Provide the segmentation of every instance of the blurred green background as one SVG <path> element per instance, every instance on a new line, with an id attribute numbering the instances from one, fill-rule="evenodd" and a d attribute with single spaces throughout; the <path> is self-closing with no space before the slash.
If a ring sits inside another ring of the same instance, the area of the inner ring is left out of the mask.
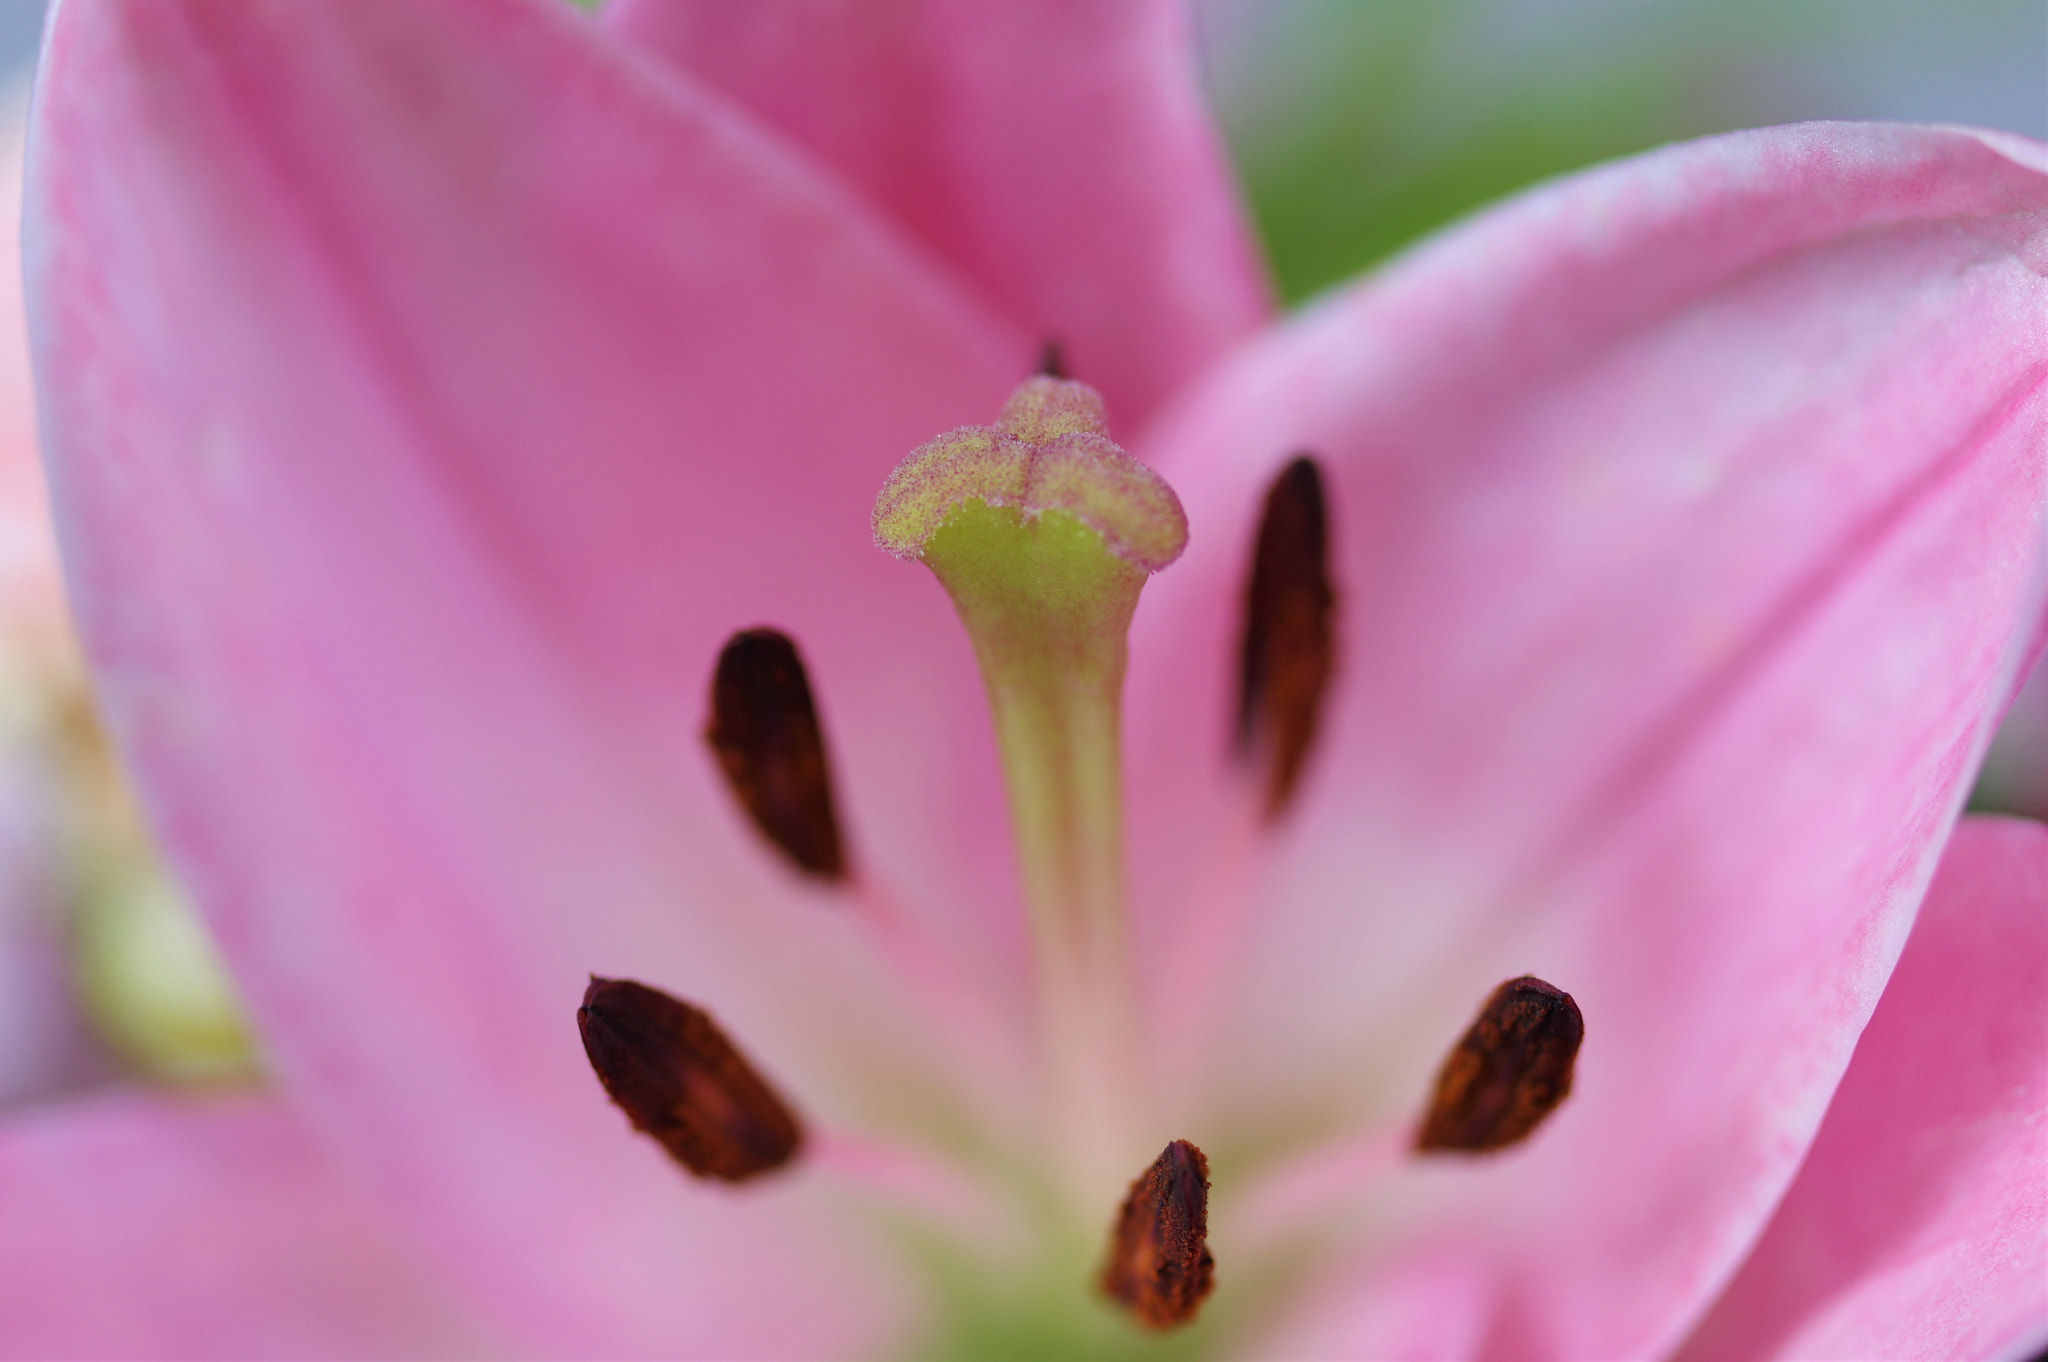
<path id="1" fill-rule="evenodd" d="M 1675 139 L 1819 117 L 1968 123 L 2048 138 L 2048 3 L 2043 0 L 1788 0 L 1198 0 L 1195 7 L 1213 92 L 1281 286 L 1290 302 L 1315 293 L 1453 218 L 1542 178 Z"/>

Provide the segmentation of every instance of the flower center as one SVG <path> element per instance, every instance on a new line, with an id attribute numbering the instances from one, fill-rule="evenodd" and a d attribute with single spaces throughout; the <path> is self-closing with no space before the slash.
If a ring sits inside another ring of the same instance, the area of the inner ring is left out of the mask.
<path id="1" fill-rule="evenodd" d="M 1195 1322 L 1216 1283 L 1209 1237 L 1209 1159 L 1178 1138 L 1130 1183 L 1132 1168 L 1159 1139 L 1158 1055 L 1140 1061 L 1124 882 L 1120 713 L 1129 625 L 1145 582 L 1186 546 L 1186 522 L 1174 492 L 1110 440 L 1099 395 L 1062 375 L 1053 352 L 989 425 L 954 429 L 920 446 L 890 475 L 873 508 L 876 543 L 933 571 L 968 631 L 983 677 L 1001 754 L 1034 953 L 1042 1129 L 1022 1160 L 1003 1153 L 970 1170 L 1010 1194 L 989 1200 L 924 1163 L 840 1130 L 809 1126 L 700 1007 L 633 982 L 593 979 L 577 1018 L 594 1071 L 627 1118 L 697 1176 L 749 1183 L 800 1158 L 930 1211 L 941 1238 L 963 1228 L 961 1244 L 931 1257 L 947 1293 L 946 1352 L 1112 1355 Z M 1229 1264 L 1253 1295 L 1276 1293 L 1274 1266 L 1315 1238 L 1405 1156 L 1487 1155 L 1524 1141 L 1567 1096 L 1584 1025 L 1570 995 L 1527 975 L 1499 986 L 1446 1060 L 1421 1120 L 1267 1158 L 1223 1146 Z M 705 737 L 733 796 L 769 846 L 861 914 L 939 1020 L 961 1030 L 987 1018 L 863 873 L 843 839 L 810 681 L 793 641 L 770 628 L 735 633 L 717 659 Z M 1336 654 L 1322 473 L 1306 455 L 1288 463 L 1267 493 L 1246 589 L 1234 745 L 1255 802 L 1246 833 L 1280 819 L 1301 790 Z M 1207 928 L 1222 961 L 1238 924 L 1221 918 Z M 1203 1327 L 1175 1336 L 1193 1346 L 1234 1326 L 1211 1317 Z M 1199 1017 L 1204 986 L 1197 971 L 1179 982 Z M 1025 1243 L 982 1232 L 984 1219 L 1023 1230 Z M 1243 1296 L 1215 1307 L 1228 1319 Z"/>

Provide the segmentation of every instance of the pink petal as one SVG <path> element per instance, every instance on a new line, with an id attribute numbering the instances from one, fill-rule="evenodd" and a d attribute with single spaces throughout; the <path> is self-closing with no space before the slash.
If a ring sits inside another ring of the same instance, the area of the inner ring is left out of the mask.
<path id="1" fill-rule="evenodd" d="M 122 1092 L 18 1116 L 0 1135 L 0 1356 L 27 1358 L 409 1358 L 475 1355 L 486 1351 L 486 1340 L 424 1276 L 402 1245 L 360 1205 L 354 1188 L 335 1175 L 297 1124 L 270 1100 L 253 1096 L 181 1100 Z"/>
<path id="2" fill-rule="evenodd" d="M 1528 971 L 1573 992 L 1587 1020 L 1577 1091 L 1530 1146 L 1481 1165 L 1415 1161 L 1374 1212 L 1389 1256 L 1461 1246 L 1491 1267 L 1495 1304 L 1484 1353 L 1633 1356 L 1664 1345 L 1743 1252 L 1797 1165 L 1899 948 L 1947 828 L 2042 615 L 2048 532 L 2048 359 L 2040 320 L 2048 300 L 2048 188 L 2039 148 L 1949 131 L 1810 125 L 1686 145 L 1568 180 L 1493 212 L 1320 307 L 1237 363 L 1137 449 L 1182 491 L 1192 548 L 1151 590 L 1133 642 L 1133 815 L 1146 928 L 1158 954 L 1171 950 L 1230 865 L 1217 854 L 1234 609 L 1263 482 L 1298 447 L 1319 451 L 1330 470 L 1341 613 L 1341 676 L 1296 815 L 1249 870 L 1248 965 L 1233 1029 L 1209 1061 L 1240 1124 L 1250 1112 L 1280 1134 L 1409 1120 L 1445 1051 L 1494 984 Z"/>
<path id="3" fill-rule="evenodd" d="M 2017 1357 L 2020 1345 L 2048 1334 L 2048 1165 L 2043 1165 L 2042 1116 L 2048 1105 L 2048 827 L 2020 820 L 1971 819 L 1958 826 L 1899 962 L 1795 1182 L 1759 1242 L 1681 1355 L 1699 1359 Z"/>
<path id="4" fill-rule="evenodd" d="M 1103 4 L 1087 0 L 827 0 L 759 5 L 710 0 L 618 0 L 606 12 L 614 26 L 720 90 L 852 181 L 908 231 L 978 283 L 1035 336 L 1061 340 L 1073 373 L 1105 392 L 1116 432 L 1132 433 L 1166 395 L 1263 323 L 1270 309 L 1268 285 L 1198 81 L 1188 20 L 1174 0 Z"/>
<path id="5" fill-rule="evenodd" d="M 237 972 L 280 1075 L 324 1143 L 357 1162 L 484 1311 L 546 1351 L 813 1354 L 876 1346 L 906 1305 L 887 1256 L 813 1172 L 734 1195 L 690 1183 L 602 1099 L 571 1020 L 589 971 L 642 978 L 708 1006 L 815 1121 L 884 1124 L 934 1081 L 950 1038 L 903 1008 L 851 907 L 801 888 L 728 800 L 698 733 L 710 668 L 727 631 L 767 621 L 793 632 L 812 664 L 858 855 L 873 877 L 999 941 L 1014 897 L 981 889 L 1003 822 L 979 679 L 944 595 L 869 543 L 869 505 L 887 470 L 926 436 L 996 411 L 1031 341 L 979 313 L 854 203 L 683 82 L 658 76 L 559 3 L 217 3 L 63 6 L 56 15 L 39 87 L 27 228 L 44 419 L 72 582 L 107 705 L 163 835 Z"/>
<path id="6" fill-rule="evenodd" d="M 1277 1358 L 1369 1358 L 1384 1362 L 1422 1361 L 1476 1356 L 1482 1344 L 1490 1304 L 1490 1284 L 1483 1266 L 1457 1254 L 1443 1253 L 1433 1256 L 1420 1253 L 1394 1265 L 1375 1265 L 1372 1291 L 1361 1291 L 1340 1275 L 1294 1308 L 1276 1335 L 1258 1340 L 1256 1355 Z"/>

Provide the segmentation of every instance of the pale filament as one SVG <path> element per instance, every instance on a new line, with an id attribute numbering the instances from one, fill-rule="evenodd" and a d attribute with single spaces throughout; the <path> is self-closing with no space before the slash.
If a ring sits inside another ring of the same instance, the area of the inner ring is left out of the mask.
<path id="1" fill-rule="evenodd" d="M 1347 1208 L 1385 1183 L 1388 1177 L 1413 1151 L 1414 1124 L 1406 1121 L 1361 1134 L 1347 1136 L 1309 1149 L 1268 1169 L 1232 1201 L 1217 1237 L 1248 1253 L 1266 1249 L 1340 1215 Z"/>
<path id="2" fill-rule="evenodd" d="M 948 1159 L 866 1135 L 852 1135 L 842 1130 L 814 1129 L 807 1134 L 804 1156 L 809 1165 L 893 1210 L 909 1210 L 948 1228 L 964 1242 L 998 1246 L 1021 1241 L 1024 1228 L 1010 1201 L 993 1193 L 986 1178 L 971 1176 Z"/>
<path id="3" fill-rule="evenodd" d="M 958 1072 L 986 1076 L 995 1082 L 1021 1068 L 1019 1027 L 1003 1015 L 992 989 L 973 986 L 980 973 L 915 925 L 894 895 L 869 872 L 856 867 L 841 886 L 885 958 L 918 999 L 946 1043 L 955 1048 L 966 1063 Z"/>

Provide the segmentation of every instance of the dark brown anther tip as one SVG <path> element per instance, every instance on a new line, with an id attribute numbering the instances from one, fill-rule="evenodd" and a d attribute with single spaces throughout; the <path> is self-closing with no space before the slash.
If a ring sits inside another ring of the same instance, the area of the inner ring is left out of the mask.
<path id="1" fill-rule="evenodd" d="M 694 1175 L 737 1183 L 765 1174 L 791 1161 L 802 1144 L 801 1130 L 789 1109 L 704 1011 L 640 983 L 592 977 L 577 1013 L 578 1026 L 589 1061 L 609 1096 L 627 1115 L 632 1125 L 660 1143 Z"/>
<path id="2" fill-rule="evenodd" d="M 1433 1102 L 1416 1142 L 1418 1150 L 1482 1153 L 1504 1149 L 1527 1138 L 1570 1093 L 1575 1060 L 1585 1033 L 1581 1014 L 1572 996 L 1531 975 L 1503 982 L 1489 998 L 1474 1023 L 1448 1056 L 1437 1080 Z"/>
<path id="3" fill-rule="evenodd" d="M 1205 1155 L 1188 1141 L 1176 1140 L 1132 1183 L 1113 1230 L 1109 1260 L 1101 1280 L 1102 1291 L 1128 1308 L 1141 1324 L 1163 1330 L 1190 1324 L 1214 1286 L 1214 1261 L 1206 1243 L 1208 1171 Z"/>
<path id="4" fill-rule="evenodd" d="M 704 733 L 732 792 L 760 832 L 808 875 L 831 881 L 843 880 L 848 873 L 821 731 L 805 669 L 792 641 L 776 629 L 758 628 L 735 633 L 720 653 L 711 688 L 711 713 Z"/>
<path id="5" fill-rule="evenodd" d="M 1236 739 L 1239 753 L 1263 766 L 1268 821 L 1284 812 L 1296 789 L 1315 737 L 1322 704 L 1334 667 L 1334 592 L 1329 575 L 1327 518 L 1322 477 L 1315 462 L 1304 454 L 1289 462 L 1269 488 L 1258 533 L 1246 595 Z"/>
<path id="6" fill-rule="evenodd" d="M 1063 346 L 1057 338 L 1048 338 L 1042 344 L 1034 373 L 1038 376 L 1066 380 L 1072 377 L 1065 362 Z"/>

